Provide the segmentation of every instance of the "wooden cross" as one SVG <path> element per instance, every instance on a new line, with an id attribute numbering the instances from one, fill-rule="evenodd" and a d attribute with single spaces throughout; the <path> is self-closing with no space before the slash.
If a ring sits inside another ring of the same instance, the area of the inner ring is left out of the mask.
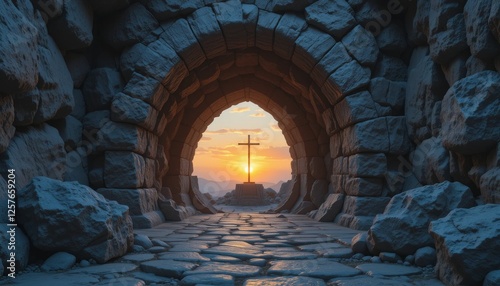
<path id="1" fill-rule="evenodd" d="M 251 183 L 250 178 L 250 146 L 253 145 L 260 145 L 260 143 L 251 143 L 250 139 L 250 135 L 248 135 L 248 142 L 246 143 L 238 143 L 238 145 L 247 145 L 248 147 L 248 171 L 247 169 L 248 177 L 248 183 Z"/>

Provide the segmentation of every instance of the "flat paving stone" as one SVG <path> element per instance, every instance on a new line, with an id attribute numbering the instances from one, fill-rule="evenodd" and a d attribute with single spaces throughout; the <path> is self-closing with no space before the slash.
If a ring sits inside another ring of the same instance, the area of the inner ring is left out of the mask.
<path id="1" fill-rule="evenodd" d="M 247 242 L 241 241 L 227 241 L 220 244 L 222 246 L 230 246 L 243 248 L 248 249 L 258 249 L 259 247 L 255 245 L 251 244 Z"/>
<path id="2" fill-rule="evenodd" d="M 268 270 L 268 275 L 291 276 L 291 275 L 298 276 L 306 276 L 315 277 L 323 279 L 328 279 L 338 277 L 348 277 L 358 275 L 362 271 L 327 259 L 320 258 L 312 260 L 290 260 L 274 261 L 270 262 L 272 266 Z"/>
<path id="3" fill-rule="evenodd" d="M 129 254 L 131 255 L 127 255 L 122 258 L 123 260 L 133 262 L 143 262 L 155 259 L 157 257 L 153 254 Z"/>
<path id="4" fill-rule="evenodd" d="M 169 260 L 157 260 L 151 261 L 141 263 L 140 266 L 141 270 L 148 273 L 152 273 L 159 276 L 178 278 L 182 278 L 183 273 L 196 267 L 197 265 L 192 263 L 179 261 Z"/>
<path id="5" fill-rule="evenodd" d="M 158 259 L 163 260 L 169 260 L 180 261 L 196 263 L 206 262 L 210 261 L 210 258 L 205 257 L 196 252 L 169 252 L 161 254 L 158 258 Z"/>
<path id="6" fill-rule="evenodd" d="M 252 236 L 234 235 L 227 235 L 229 236 L 224 236 L 220 239 L 223 241 L 241 241 L 249 243 L 264 242 L 267 240 L 259 236 Z"/>
<path id="7" fill-rule="evenodd" d="M 262 251 L 254 249 L 247 249 L 239 247 L 229 246 L 216 246 L 211 248 L 202 250 L 203 255 L 204 254 L 214 254 L 226 256 L 230 256 L 235 257 L 240 259 L 263 258 L 270 257 L 269 255 L 267 256 L 262 253 Z"/>
<path id="8" fill-rule="evenodd" d="M 244 277 L 255 276 L 259 274 L 262 268 L 256 266 L 240 264 L 234 264 L 214 262 L 207 262 L 209 263 L 204 263 L 200 266 L 195 269 L 190 271 L 186 271 L 184 274 L 185 276 L 189 275 L 202 274 L 221 274 L 230 275 L 236 277 Z"/>
<path id="9" fill-rule="evenodd" d="M 181 280 L 181 284 L 187 286 L 203 284 L 211 285 L 230 286 L 234 285 L 234 280 L 233 276 L 229 275 L 221 274 L 197 274 L 193 275 L 190 275 L 186 276 Z"/>
<path id="10" fill-rule="evenodd" d="M 326 286 L 324 281 L 316 278 L 304 277 L 273 277 L 275 278 L 267 277 L 257 278 L 248 279 L 244 282 L 243 286 Z"/>
<path id="11" fill-rule="evenodd" d="M 318 243 L 302 245 L 298 246 L 298 249 L 305 251 L 312 251 L 310 252 L 317 251 L 326 250 L 338 248 L 345 248 L 345 245 L 340 244 L 338 243 L 330 242 L 328 243 Z"/>
<path id="12" fill-rule="evenodd" d="M 294 260 L 309 259 L 313 259 L 317 257 L 317 255 L 313 253 L 308 252 L 294 251 L 265 251 L 264 253 L 265 255 L 269 255 L 272 257 L 269 259 L 288 260 Z"/>
<path id="13" fill-rule="evenodd" d="M 146 286 L 146 282 L 140 279 L 129 277 L 118 277 L 120 278 L 116 278 L 106 279 L 97 284 L 93 285 L 100 286 Z"/>
<path id="14" fill-rule="evenodd" d="M 356 268 L 371 276 L 402 276 L 417 275 L 422 273 L 422 270 L 419 268 L 409 266 L 405 266 L 396 264 L 376 263 L 368 263 L 366 264 L 359 264 Z"/>
<path id="15" fill-rule="evenodd" d="M 5 285 L 9 285 L 9 283 L 16 285 L 26 285 L 49 286 L 72 286 L 91 285 L 99 283 L 99 278 L 98 276 L 82 274 L 55 273 L 54 273 L 26 273 L 21 275 L 17 275 L 15 279 L 8 278 L 6 284 L 3 284 L 4 281 L 0 281 L 0 284 Z"/>
<path id="16" fill-rule="evenodd" d="M 417 284 L 409 283 L 408 281 L 400 280 L 377 278 L 375 278 L 363 275 L 364 276 L 348 278 L 332 279 L 327 282 L 332 285 L 341 286 L 358 286 L 362 285 L 371 286 L 411 286 Z M 420 285 L 426 285 L 425 283 Z"/>
<path id="17" fill-rule="evenodd" d="M 137 265 L 129 263 L 107 263 L 109 264 L 105 264 L 74 269 L 68 272 L 69 273 L 77 273 L 98 274 L 121 273 L 125 273 L 134 271 L 138 268 Z"/>
<path id="18" fill-rule="evenodd" d="M 171 283 L 171 285 L 177 285 L 178 284 L 178 280 L 176 279 L 159 276 L 156 275 L 151 273 L 147 273 L 138 271 L 132 273 L 132 277 L 145 281 L 147 284 L 158 283 L 162 283 L 159 285 L 170 285 L 166 283 Z"/>
<path id="19" fill-rule="evenodd" d="M 336 248 L 338 249 L 334 249 L 322 250 L 318 251 L 320 255 L 326 258 L 348 258 L 352 257 L 354 253 L 352 251 L 350 248 Z"/>
<path id="20" fill-rule="evenodd" d="M 205 257 L 210 258 L 211 261 L 218 262 L 237 263 L 243 261 L 240 259 L 235 257 L 219 255 L 209 254 L 204 254 Z"/>

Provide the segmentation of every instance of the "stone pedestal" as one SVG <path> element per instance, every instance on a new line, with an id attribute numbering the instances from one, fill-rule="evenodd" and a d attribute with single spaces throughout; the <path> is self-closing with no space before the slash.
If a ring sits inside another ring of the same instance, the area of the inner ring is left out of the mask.
<path id="1" fill-rule="evenodd" d="M 232 205 L 253 206 L 260 205 L 264 205 L 266 204 L 264 196 L 264 189 L 262 184 L 258 184 L 251 182 L 249 183 L 237 184 L 234 192 L 232 201 Z"/>

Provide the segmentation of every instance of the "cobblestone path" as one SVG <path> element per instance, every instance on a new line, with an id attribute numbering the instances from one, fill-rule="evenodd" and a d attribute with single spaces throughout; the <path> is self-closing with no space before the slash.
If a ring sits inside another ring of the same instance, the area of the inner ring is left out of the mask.
<path id="1" fill-rule="evenodd" d="M 121 258 L 103 265 L 77 266 L 66 272 L 39 272 L 36 266 L 30 266 L 30 270 L 13 280 L 2 281 L 6 284 L 19 285 L 167 285 L 245 285 L 249 286 L 306 285 L 442 285 L 435 277 L 432 269 L 404 265 L 400 263 L 383 263 L 376 257 L 353 255 L 349 247 L 350 241 L 358 232 L 332 223 L 320 223 L 302 215 L 243 213 L 225 213 L 223 214 L 194 216 L 182 222 L 169 222 L 148 230 L 136 230 L 136 244 L 133 252 Z"/>

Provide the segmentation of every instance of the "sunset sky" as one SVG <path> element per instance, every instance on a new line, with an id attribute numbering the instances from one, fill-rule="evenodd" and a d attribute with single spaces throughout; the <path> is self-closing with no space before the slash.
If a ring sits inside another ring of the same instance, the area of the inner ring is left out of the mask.
<path id="1" fill-rule="evenodd" d="M 235 180 L 243 182 L 247 181 L 247 146 L 239 146 L 238 143 L 247 143 L 247 135 L 251 135 L 251 141 L 262 145 L 256 146 L 251 146 L 251 180 L 257 182 L 268 182 L 275 183 L 281 180 L 285 181 L 291 179 L 291 173 L 289 148 L 276 121 L 270 114 L 264 111 L 258 106 L 250 102 L 244 102 L 230 108 L 222 113 L 220 117 L 216 118 L 207 129 L 199 143 L 194 159 L 194 175 L 213 181 L 222 181 Z"/>

